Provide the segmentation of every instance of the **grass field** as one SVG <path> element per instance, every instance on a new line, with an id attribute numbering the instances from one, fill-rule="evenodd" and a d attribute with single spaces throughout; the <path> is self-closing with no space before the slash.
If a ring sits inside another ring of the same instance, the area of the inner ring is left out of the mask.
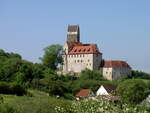
<path id="1" fill-rule="evenodd" d="M 42 92 L 35 90 L 29 90 L 30 94 L 32 94 L 32 96 L 24 96 L 6 95 L 1 95 L 2 98 L 3 96 L 3 103 L 0 104 L 0 113 L 106 113 L 104 112 L 113 113 L 149 113 L 150 111 L 150 107 L 146 108 L 143 106 L 142 106 L 139 108 L 130 106 L 126 104 L 121 108 L 120 107 L 115 105 L 116 104 L 111 104 L 111 103 L 100 100 L 101 101 L 94 101 L 88 100 L 82 101 L 76 102 L 78 101 L 72 101 L 61 99 L 57 99 L 48 95 L 47 93 Z M 97 109 L 100 112 L 96 112 Z M 0 97 L 0 101 L 1 103 L 1 99 Z M 54 109 L 57 108 L 57 110 Z M 145 82 L 147 82 L 146 80 Z M 12 110 L 13 109 L 15 110 Z"/>
<path id="2" fill-rule="evenodd" d="M 64 107 L 71 103 L 71 101 L 69 101 L 61 99 L 57 99 L 53 97 L 48 96 L 48 94 L 46 93 L 34 90 L 30 90 L 30 93 L 34 94 L 33 95 L 32 97 L 26 96 L 22 96 L 18 97 L 20 96 L 6 95 L 2 95 L 2 96 L 4 99 L 4 103 L 0 104 L 2 105 L 6 105 L 6 104 L 11 107 L 22 113 L 54 113 L 54 109 L 56 106 L 60 106 Z"/>

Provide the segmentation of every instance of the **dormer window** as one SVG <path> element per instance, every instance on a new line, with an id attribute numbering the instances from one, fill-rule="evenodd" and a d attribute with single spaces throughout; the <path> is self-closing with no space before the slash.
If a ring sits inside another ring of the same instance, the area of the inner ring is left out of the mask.
<path id="1" fill-rule="evenodd" d="M 87 51 L 89 52 L 90 51 L 90 47 Z"/>
<path id="2" fill-rule="evenodd" d="M 75 49 L 74 52 L 77 52 L 77 49 Z"/>
<path id="3" fill-rule="evenodd" d="M 81 49 L 79 49 L 78 52 L 81 52 Z"/>
<path id="4" fill-rule="evenodd" d="M 84 52 L 87 50 L 85 49 L 81 50 Z"/>

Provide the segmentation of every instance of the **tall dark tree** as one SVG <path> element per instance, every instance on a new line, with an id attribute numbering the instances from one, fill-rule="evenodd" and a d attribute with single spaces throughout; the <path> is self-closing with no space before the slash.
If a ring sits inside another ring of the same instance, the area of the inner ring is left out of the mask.
<path id="1" fill-rule="evenodd" d="M 44 56 L 41 58 L 39 59 L 42 61 L 43 65 L 47 67 L 48 68 L 55 69 L 53 70 L 57 69 L 57 67 L 61 62 L 62 64 L 62 54 L 61 56 L 62 52 L 62 46 L 57 44 L 55 45 L 51 45 L 45 48 L 44 51 Z"/>

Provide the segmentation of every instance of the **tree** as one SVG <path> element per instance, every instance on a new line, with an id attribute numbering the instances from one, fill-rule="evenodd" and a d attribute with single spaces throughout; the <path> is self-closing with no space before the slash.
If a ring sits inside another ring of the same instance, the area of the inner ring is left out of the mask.
<path id="1" fill-rule="evenodd" d="M 132 74 L 132 78 L 144 79 L 149 80 L 150 80 L 150 74 L 144 72 L 138 71 L 134 71 L 133 69 Z"/>
<path id="2" fill-rule="evenodd" d="M 56 80 L 58 81 L 51 81 L 49 85 L 49 94 L 52 95 L 57 96 L 55 95 L 63 96 L 65 96 L 63 95 L 67 92 L 67 88 L 66 88 L 64 83 L 62 81 Z"/>
<path id="3" fill-rule="evenodd" d="M 147 95 L 145 93 L 146 89 L 146 85 L 142 80 L 134 79 L 129 79 L 131 80 L 122 81 L 124 82 L 120 83 L 117 89 L 117 93 L 122 97 L 120 98 L 124 101 L 123 102 L 134 104 L 137 104 L 141 102 Z"/>
<path id="4" fill-rule="evenodd" d="M 31 81 L 33 78 L 33 73 L 32 66 L 33 64 L 27 61 L 16 58 L 10 58 L 8 59 L 2 63 L 0 71 L 0 80 L 3 81 L 13 81 L 17 79 L 21 79 L 19 78 L 23 75 L 24 76 L 22 80 L 24 80 L 24 82 Z M 21 75 L 19 74 L 18 76 L 18 73 L 22 73 Z M 17 76 L 19 77 L 16 77 Z"/>
<path id="5" fill-rule="evenodd" d="M 100 72 L 96 71 L 92 71 L 88 69 L 87 69 L 83 71 L 82 71 L 80 75 L 80 80 L 90 80 L 88 79 L 92 80 L 90 79 L 95 80 L 105 80 Z"/>
<path id="6" fill-rule="evenodd" d="M 45 66 L 48 68 L 55 69 L 53 70 L 57 69 L 57 67 L 61 62 L 62 64 L 62 54 L 61 56 L 62 52 L 62 46 L 57 44 L 55 45 L 51 45 L 45 48 L 44 51 L 44 56 L 41 58 L 40 59 L 44 65 Z"/>

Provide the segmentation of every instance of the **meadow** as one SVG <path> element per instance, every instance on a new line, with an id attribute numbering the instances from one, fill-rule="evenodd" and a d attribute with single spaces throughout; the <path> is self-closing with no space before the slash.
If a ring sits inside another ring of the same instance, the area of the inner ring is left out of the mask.
<path id="1" fill-rule="evenodd" d="M 54 97 L 49 96 L 47 93 L 38 91 L 36 90 L 29 90 L 30 94 L 29 96 L 24 96 L 6 95 L 1 95 L 2 99 L 3 97 L 3 103 L 1 98 L 0 111 L 0 113 L 107 113 L 105 112 L 110 113 L 149 113 L 150 111 L 150 107 L 138 106 L 134 106 L 125 104 L 121 106 L 118 104 L 117 104 L 102 100 L 89 100 L 73 101 L 61 99 L 57 99 Z"/>

